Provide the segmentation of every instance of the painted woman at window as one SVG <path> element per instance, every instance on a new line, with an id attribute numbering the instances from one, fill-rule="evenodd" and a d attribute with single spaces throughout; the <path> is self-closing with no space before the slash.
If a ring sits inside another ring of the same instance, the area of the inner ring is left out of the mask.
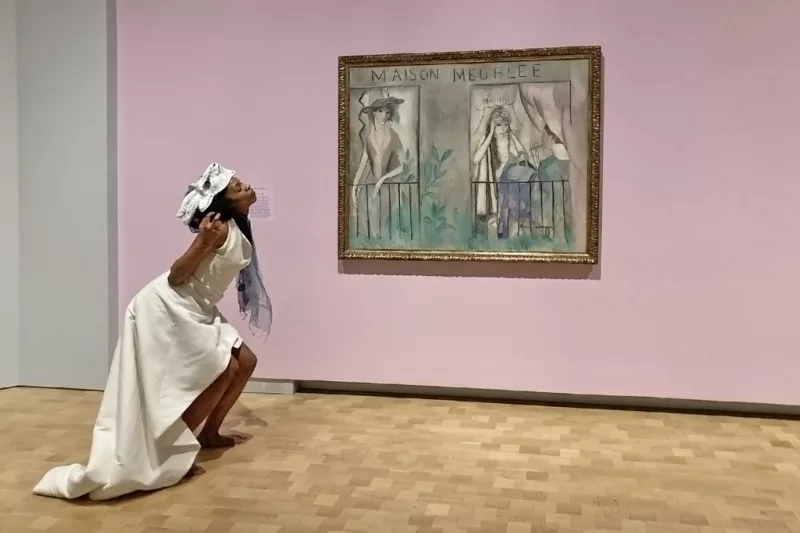
<path id="1" fill-rule="evenodd" d="M 489 232 L 497 232 L 499 207 L 498 190 L 497 184 L 507 166 L 529 158 L 522 144 L 515 134 L 510 130 L 511 118 L 508 109 L 503 106 L 498 106 L 492 110 L 486 123 L 485 133 L 474 151 L 472 160 L 474 172 L 473 176 L 475 196 L 475 210 L 478 226 L 481 232 L 488 236 Z"/>
<path id="2" fill-rule="evenodd" d="M 367 115 L 367 123 L 362 137 L 363 149 L 351 188 L 351 195 L 354 212 L 358 213 L 360 199 L 366 199 L 370 218 L 363 223 L 367 225 L 366 233 L 371 237 L 379 236 L 378 222 L 376 204 L 381 201 L 379 191 L 384 182 L 403 173 L 403 146 L 399 136 L 393 129 L 392 124 L 397 122 L 399 117 L 398 107 L 405 101 L 394 97 L 378 98 L 360 112 Z M 371 195 L 369 189 L 373 189 Z"/>

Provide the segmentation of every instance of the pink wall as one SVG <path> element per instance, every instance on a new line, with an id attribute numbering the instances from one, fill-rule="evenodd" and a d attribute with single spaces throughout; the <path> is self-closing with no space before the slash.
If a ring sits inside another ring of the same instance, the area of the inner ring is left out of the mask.
<path id="1" fill-rule="evenodd" d="M 271 183 L 276 191 L 276 218 L 256 224 L 257 240 L 276 311 L 274 334 L 266 346 L 250 343 L 261 356 L 258 375 L 265 377 L 355 381 L 800 404 L 797 309 L 800 293 L 797 281 L 800 188 L 797 159 L 800 130 L 800 36 L 795 38 L 800 2 L 771 0 L 768 8 L 746 0 L 580 1 L 506 0 L 496 14 L 485 1 L 409 0 L 402 2 L 211 0 L 120 0 L 119 5 L 119 161 L 120 299 L 125 302 L 144 284 L 167 267 L 190 239 L 174 217 L 184 188 L 213 157 L 235 168 L 255 185 Z M 336 77 L 337 55 L 602 44 L 605 60 L 602 267 L 589 272 L 566 268 L 464 265 L 389 265 L 384 276 L 377 265 L 364 265 L 340 274 L 336 256 Z M 233 299 L 224 308 L 235 319 Z"/>

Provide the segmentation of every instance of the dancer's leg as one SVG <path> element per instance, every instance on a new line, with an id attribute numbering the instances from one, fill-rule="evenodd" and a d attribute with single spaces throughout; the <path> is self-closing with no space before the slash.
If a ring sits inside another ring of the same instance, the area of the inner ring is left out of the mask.
<path id="1" fill-rule="evenodd" d="M 207 417 L 224 394 L 228 387 L 239 370 L 239 365 L 237 359 L 231 358 L 227 368 L 216 378 L 214 382 L 197 397 L 182 415 L 182 420 L 193 433 Z M 185 476 L 185 480 L 202 474 L 206 471 L 197 464 L 193 464 Z"/>
<path id="2" fill-rule="evenodd" d="M 255 354 L 243 343 L 238 350 L 234 350 L 234 358 L 238 363 L 238 369 L 221 398 L 208 416 L 205 424 L 199 435 L 198 439 L 202 446 L 207 448 L 222 447 L 229 447 L 244 441 L 248 437 L 240 435 L 223 436 L 219 433 L 222 423 L 243 391 L 255 369 L 257 361 Z"/>
<path id="3" fill-rule="evenodd" d="M 240 370 L 238 361 L 232 357 L 227 368 L 218 376 L 214 382 L 197 397 L 182 415 L 183 422 L 194 432 L 207 417 L 218 403 Z"/>

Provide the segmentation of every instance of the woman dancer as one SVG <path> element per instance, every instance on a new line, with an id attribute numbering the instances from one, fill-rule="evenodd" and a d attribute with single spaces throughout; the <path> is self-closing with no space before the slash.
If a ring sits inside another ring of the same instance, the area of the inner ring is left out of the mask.
<path id="1" fill-rule="evenodd" d="M 213 163 L 187 193 L 177 215 L 197 236 L 186 252 L 175 261 L 170 270 L 144 287 L 128 305 L 94 429 L 90 456 L 87 466 L 76 464 L 51 469 L 34 489 L 35 494 L 71 499 L 87 495 L 94 500 L 106 500 L 136 491 L 154 490 L 174 485 L 186 476 L 200 471 L 193 463 L 201 447 L 228 447 L 245 441 L 246 435 L 221 435 L 221 424 L 241 394 L 256 365 L 256 358 L 235 330 L 216 309 L 230 283 L 237 278 L 240 311 L 248 317 L 252 332 L 268 335 L 273 321 L 271 303 L 262 281 L 248 217 L 249 210 L 257 198 L 253 190 L 234 176 L 235 172 Z"/>

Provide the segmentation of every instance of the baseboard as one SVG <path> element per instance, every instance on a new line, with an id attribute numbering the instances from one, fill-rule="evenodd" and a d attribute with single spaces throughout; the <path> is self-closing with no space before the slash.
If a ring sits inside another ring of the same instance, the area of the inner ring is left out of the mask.
<path id="1" fill-rule="evenodd" d="M 532 392 L 424 386 L 314 381 L 300 381 L 297 385 L 296 393 L 330 393 L 414 397 L 508 403 L 517 403 L 566 407 L 600 408 L 607 409 L 702 414 L 789 419 L 800 419 L 800 406 L 771 404 L 648 397 L 635 397 Z"/>
<path id="2" fill-rule="evenodd" d="M 253 378 L 247 384 L 244 390 L 245 393 L 271 394 L 278 395 L 293 395 L 297 390 L 297 382 L 289 380 L 277 380 Z"/>
<path id="3" fill-rule="evenodd" d="M 303 393 L 343 394 L 410 397 L 504 403 L 515 403 L 569 407 L 684 413 L 800 420 L 800 406 L 790 405 L 649 397 L 636 397 L 534 392 L 405 385 L 338 382 L 328 381 L 306 381 L 263 379 L 251 379 L 244 391 L 248 393 L 287 395 Z M 13 389 L 19 386 L 11 386 L 1 390 Z"/>
<path id="4" fill-rule="evenodd" d="M 282 380 L 260 379 L 255 378 L 249 381 L 245 388 L 244 392 L 249 393 L 287 395 L 295 394 L 297 388 L 297 381 Z M 101 390 L 74 388 L 37 386 L 14 385 L 16 386 L 0 387 L 0 390 L 16 388 L 40 389 L 59 390 L 68 390 L 102 392 Z"/>

